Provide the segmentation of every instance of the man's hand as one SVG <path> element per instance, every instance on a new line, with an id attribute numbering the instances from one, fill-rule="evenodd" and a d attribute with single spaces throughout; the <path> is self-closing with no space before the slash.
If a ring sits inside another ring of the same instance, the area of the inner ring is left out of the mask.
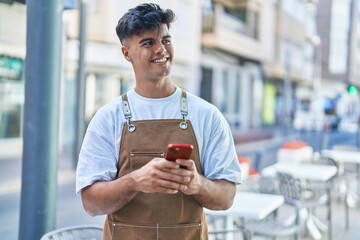
<path id="1" fill-rule="evenodd" d="M 171 161 L 166 160 L 163 158 L 155 158 L 141 168 L 131 173 L 130 174 L 133 179 L 135 183 L 135 190 L 147 193 L 156 193 L 154 192 L 163 193 L 174 194 L 179 191 L 185 191 L 188 189 L 188 185 L 191 180 L 191 174 L 186 171 L 185 169 L 181 169 L 179 164 Z"/>
<path id="2" fill-rule="evenodd" d="M 174 162 L 186 168 L 181 168 L 170 171 L 181 176 L 186 176 L 190 177 L 190 181 L 186 184 L 187 188 L 181 191 L 187 195 L 191 195 L 198 201 L 201 206 L 211 209 L 216 210 L 221 210 L 228 209 L 232 205 L 233 201 L 236 191 L 236 187 L 235 183 L 229 182 L 225 180 L 212 180 L 208 179 L 201 175 L 197 171 L 196 166 L 193 160 L 178 159 Z"/>
<path id="3" fill-rule="evenodd" d="M 200 174 L 197 171 L 195 163 L 193 160 L 178 159 L 177 158 L 176 163 L 184 167 L 179 170 L 184 170 L 179 173 L 183 176 L 186 176 L 190 178 L 190 180 L 187 184 L 187 188 L 183 190 L 181 190 L 184 194 L 189 195 L 193 195 L 199 192 L 199 188 L 201 187 L 201 182 L 202 178 Z"/>
<path id="4" fill-rule="evenodd" d="M 82 199 L 85 210 L 91 215 L 95 216 L 96 215 L 112 213 L 120 209 L 131 201 L 139 192 L 152 193 L 161 193 L 174 194 L 180 191 L 184 191 L 188 189 L 188 185 L 191 179 L 190 176 L 190 171 L 180 168 L 180 165 L 172 161 L 165 160 L 164 158 L 155 158 L 141 168 L 112 181 L 99 181 L 85 188 L 81 191 Z"/>

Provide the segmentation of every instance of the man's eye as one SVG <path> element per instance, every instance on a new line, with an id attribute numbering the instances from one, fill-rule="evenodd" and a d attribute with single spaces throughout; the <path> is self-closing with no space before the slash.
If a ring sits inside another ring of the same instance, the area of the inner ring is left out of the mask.
<path id="1" fill-rule="evenodd" d="M 165 39 L 164 41 L 163 39 L 163 44 L 166 45 L 170 45 L 171 44 L 171 40 L 169 39 Z"/>
<path id="2" fill-rule="evenodd" d="M 148 46 L 146 47 L 151 46 L 153 45 L 153 41 L 145 41 L 147 42 L 143 42 L 143 46 Z"/>

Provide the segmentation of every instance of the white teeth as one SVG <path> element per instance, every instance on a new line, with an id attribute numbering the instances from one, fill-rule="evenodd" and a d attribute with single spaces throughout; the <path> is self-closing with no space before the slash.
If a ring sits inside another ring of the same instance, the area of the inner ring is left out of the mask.
<path id="1" fill-rule="evenodd" d="M 153 62 L 158 63 L 163 63 L 167 61 L 167 58 L 163 58 L 159 59 L 153 60 Z"/>

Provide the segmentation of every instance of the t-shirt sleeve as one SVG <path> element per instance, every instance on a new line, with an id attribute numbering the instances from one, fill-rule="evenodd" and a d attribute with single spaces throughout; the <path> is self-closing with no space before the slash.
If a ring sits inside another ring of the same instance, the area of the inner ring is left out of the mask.
<path id="1" fill-rule="evenodd" d="M 81 150 L 79 156 L 76 174 L 76 193 L 79 194 L 82 189 L 98 181 L 110 181 L 116 178 L 117 170 L 117 162 L 118 156 L 116 144 L 117 136 L 116 138 L 115 124 L 116 122 L 112 114 L 103 110 L 99 110 L 95 115 L 91 121 L 84 137 Z"/>
<path id="2" fill-rule="evenodd" d="M 209 126 L 208 125 L 210 134 L 208 137 L 207 142 L 204 146 L 204 155 L 203 153 L 204 161 L 203 161 L 204 176 L 210 179 L 224 179 L 238 184 L 241 183 L 241 173 L 240 166 L 238 162 L 237 155 L 232 135 L 231 130 L 227 122 L 218 110 L 213 112 L 213 116 Z"/>

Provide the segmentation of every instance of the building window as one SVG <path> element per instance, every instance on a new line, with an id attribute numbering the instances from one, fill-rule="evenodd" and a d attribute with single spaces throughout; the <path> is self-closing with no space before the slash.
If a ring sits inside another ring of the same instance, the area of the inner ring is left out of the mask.
<path id="1" fill-rule="evenodd" d="M 224 7 L 224 9 L 225 13 L 226 13 L 233 16 L 234 17 L 243 22 L 246 22 L 246 18 L 247 14 L 246 8 L 239 8 L 233 9 L 226 7 Z"/>
<path id="2" fill-rule="evenodd" d="M 21 137 L 22 114 L 23 110 L 24 100 L 24 88 L 23 73 L 24 63 L 23 59 L 21 59 L 3 55 L 0 55 L 0 138 L 17 138 Z"/>
<path id="3" fill-rule="evenodd" d="M 344 74 L 347 70 L 348 48 L 348 33 L 350 29 L 350 0 L 333 0 L 332 5 L 331 31 L 330 36 L 329 62 L 329 71 L 334 74 Z"/>
<path id="4" fill-rule="evenodd" d="M 21 137 L 21 132 L 22 116 L 24 100 L 24 82 L 5 81 L 1 81 L 0 84 L 0 138 L 17 138 Z"/>
<path id="5" fill-rule="evenodd" d="M 305 17 L 305 8 L 304 1 L 302 0 L 287 0 L 285 1 L 281 1 L 283 11 L 288 15 L 291 16 L 300 22 L 304 22 Z"/>
<path id="6" fill-rule="evenodd" d="M 242 23 L 243 27 L 240 32 L 246 35 L 255 39 L 258 39 L 258 34 L 259 16 L 259 12 L 257 8 L 253 8 L 248 6 L 239 7 L 235 8 L 230 8 L 225 6 L 224 8 L 224 12 L 228 15 Z"/>

